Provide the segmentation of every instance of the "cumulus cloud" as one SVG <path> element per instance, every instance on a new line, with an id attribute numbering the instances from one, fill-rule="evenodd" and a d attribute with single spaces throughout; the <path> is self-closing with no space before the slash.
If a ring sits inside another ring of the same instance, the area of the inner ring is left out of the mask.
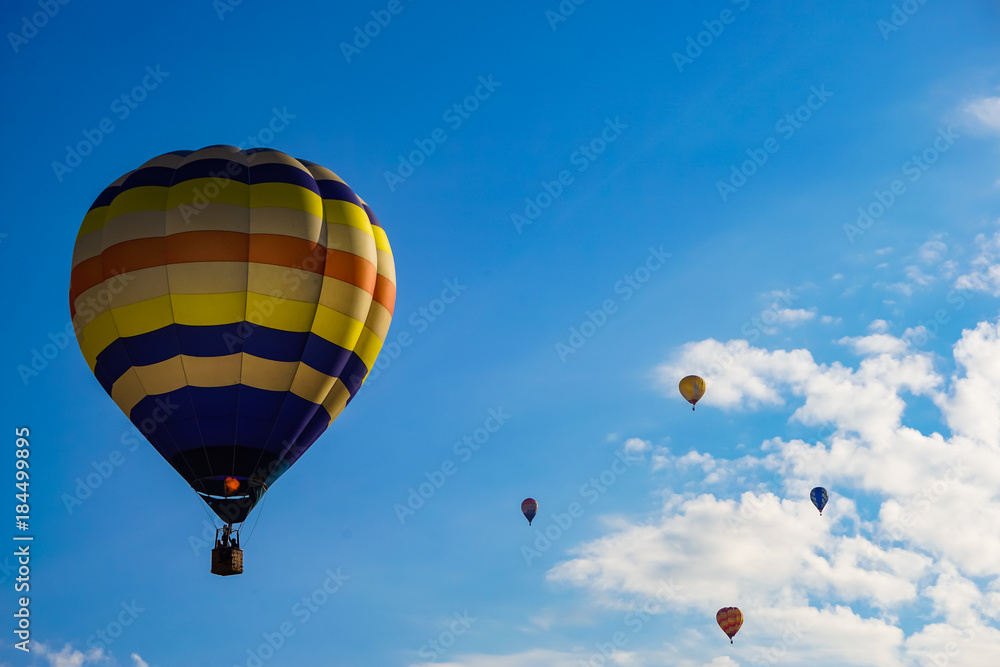
<path id="1" fill-rule="evenodd" d="M 969 103 L 964 109 L 971 119 L 980 126 L 989 130 L 1000 132 L 1000 97 L 985 97 Z"/>
<path id="2" fill-rule="evenodd" d="M 804 425 L 827 425 L 826 435 L 813 441 L 775 437 L 763 442 L 759 452 L 731 462 L 696 450 L 677 457 L 661 451 L 662 464 L 682 474 L 701 476 L 701 493 L 664 492 L 661 509 L 652 517 L 614 523 L 609 534 L 577 546 L 546 575 L 553 584 L 587 591 L 597 603 L 612 609 L 628 609 L 668 588 L 670 609 L 686 618 L 710 615 L 719 607 L 736 603 L 754 612 L 739 635 L 749 655 L 765 663 L 789 664 L 905 666 L 935 664 L 993 667 L 1000 652 L 1000 633 L 993 624 L 1000 618 L 1000 534 L 991 529 L 1000 513 L 1000 357 L 1000 322 L 983 322 L 963 332 L 953 349 L 955 369 L 948 378 L 936 372 L 931 355 L 916 350 L 906 338 L 889 335 L 889 322 L 876 319 L 867 334 L 839 339 L 862 358 L 854 366 L 818 362 L 808 350 L 766 350 L 742 340 L 722 342 L 711 339 L 684 344 L 672 360 L 656 369 L 660 382 L 671 390 L 677 375 L 696 371 L 708 381 L 704 405 L 721 410 L 783 409 Z M 748 467 L 777 474 L 777 482 L 731 496 L 703 492 L 705 485 L 720 479 L 745 479 Z M 925 397 L 940 410 L 943 432 L 925 433 L 904 424 L 911 396 Z M 638 652 L 637 664 L 713 664 L 710 657 L 683 663 L 669 652 Z M 818 479 L 831 489 L 830 504 L 820 520 L 806 496 Z M 921 609 L 916 627 L 907 636 L 898 625 L 899 615 Z M 875 507 L 861 514 L 850 497 L 865 493 Z M 929 258 L 940 247 L 925 248 Z"/>
<path id="3" fill-rule="evenodd" d="M 628 438 L 624 445 L 624 451 L 631 453 L 644 453 L 652 448 L 651 442 L 638 438 Z"/>
<path id="4" fill-rule="evenodd" d="M 534 649 L 526 652 L 508 655 L 463 655 L 453 662 L 414 663 L 411 667 L 578 667 L 581 660 L 588 658 L 586 653 L 570 653 L 541 649 Z"/>
<path id="5" fill-rule="evenodd" d="M 980 233 L 975 239 L 976 255 L 971 263 L 970 271 L 957 277 L 954 284 L 956 288 L 977 291 L 988 292 L 995 296 L 1000 296 L 1000 232 L 996 232 L 990 237 Z"/>
<path id="6" fill-rule="evenodd" d="M 802 309 L 781 309 L 775 312 L 778 323 L 791 324 L 789 325 L 794 326 L 810 320 L 816 317 L 815 311 Z"/>
<path id="7" fill-rule="evenodd" d="M 34 642 L 34 649 L 37 654 L 45 659 L 50 667 L 89 667 L 99 665 L 108 665 L 113 664 L 109 656 L 105 655 L 101 648 L 92 648 L 85 652 L 73 648 L 70 644 L 66 644 L 61 650 L 57 651 L 40 642 Z"/>

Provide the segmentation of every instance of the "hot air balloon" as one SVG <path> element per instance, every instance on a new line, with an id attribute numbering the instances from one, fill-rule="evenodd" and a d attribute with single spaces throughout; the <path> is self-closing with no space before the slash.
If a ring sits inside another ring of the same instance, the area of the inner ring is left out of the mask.
<path id="1" fill-rule="evenodd" d="M 717 613 L 717 622 L 733 643 L 733 638 L 742 626 L 743 620 L 742 612 L 737 607 L 727 607 L 720 609 Z"/>
<path id="2" fill-rule="evenodd" d="M 379 353 L 390 324 L 395 298 L 395 266 L 386 234 L 370 208 L 333 171 L 275 150 L 211 146 L 200 150 L 167 152 L 121 177 L 102 192 L 83 219 L 74 249 L 69 301 L 74 327 L 83 356 L 100 384 L 143 435 L 224 522 L 226 543 L 235 524 L 242 523 L 263 494 L 320 436 L 358 392 Z M 239 566 L 226 566 L 220 575 L 242 572 L 242 551 Z"/>
<path id="3" fill-rule="evenodd" d="M 810 493 L 810 498 L 815 507 L 819 510 L 821 516 L 824 508 L 828 501 L 828 493 L 826 489 L 822 487 L 814 487 Z"/>
<path id="4" fill-rule="evenodd" d="M 533 519 L 536 515 L 538 507 L 537 501 L 532 498 L 528 498 L 521 502 L 521 508 L 522 512 L 528 521 L 530 526 Z"/>
<path id="5" fill-rule="evenodd" d="M 692 411 L 694 411 L 695 405 L 703 396 L 706 390 L 706 381 L 697 375 L 690 375 L 683 378 L 679 383 L 679 389 L 681 394 L 688 402 L 692 404 Z"/>

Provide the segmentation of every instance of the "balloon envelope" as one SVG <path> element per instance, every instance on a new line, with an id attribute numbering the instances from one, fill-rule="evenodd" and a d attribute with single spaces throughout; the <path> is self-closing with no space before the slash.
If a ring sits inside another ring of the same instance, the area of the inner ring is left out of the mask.
<path id="1" fill-rule="evenodd" d="M 81 351 L 102 387 L 163 457 L 226 523 L 242 522 L 265 490 L 314 443 L 356 394 L 375 361 L 389 328 L 395 297 L 394 263 L 386 234 L 371 210 L 337 175 L 322 166 L 272 150 L 213 146 L 196 151 L 178 151 L 161 155 L 115 181 L 98 197 L 84 218 L 74 248 L 69 304 Z"/>
<path id="2" fill-rule="evenodd" d="M 521 502 L 521 508 L 522 512 L 527 519 L 530 525 L 537 512 L 538 506 L 537 501 L 532 498 L 528 498 Z"/>
<path id="3" fill-rule="evenodd" d="M 683 397 L 693 406 L 693 411 L 695 405 L 703 396 L 706 390 L 706 383 L 704 379 L 695 375 L 690 375 L 683 378 L 679 383 L 679 390 Z"/>
<path id="4" fill-rule="evenodd" d="M 828 501 L 828 493 L 826 489 L 822 487 L 816 487 L 811 490 L 810 494 L 810 498 L 815 507 L 819 510 L 821 516 L 824 508 Z"/>
<path id="5" fill-rule="evenodd" d="M 741 611 L 735 607 L 727 607 L 720 609 L 717 613 L 717 621 L 722 630 L 727 634 L 731 641 L 742 625 L 743 621 L 743 616 Z"/>

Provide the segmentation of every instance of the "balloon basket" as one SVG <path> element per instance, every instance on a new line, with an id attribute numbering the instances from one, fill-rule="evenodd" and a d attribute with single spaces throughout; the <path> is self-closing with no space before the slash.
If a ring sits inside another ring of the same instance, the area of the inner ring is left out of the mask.
<path id="1" fill-rule="evenodd" d="M 243 550 L 233 547 L 217 547 L 212 550 L 211 572 L 216 575 L 225 576 L 243 574 Z"/>

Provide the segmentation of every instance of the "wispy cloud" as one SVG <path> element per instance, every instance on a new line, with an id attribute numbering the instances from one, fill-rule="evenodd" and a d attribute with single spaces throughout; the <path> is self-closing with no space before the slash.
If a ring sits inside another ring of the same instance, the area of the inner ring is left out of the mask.
<path id="1" fill-rule="evenodd" d="M 990 130 L 1000 132 L 1000 97 L 984 97 L 969 103 L 965 108 L 966 113 L 970 116 L 973 121 L 982 127 Z"/>

